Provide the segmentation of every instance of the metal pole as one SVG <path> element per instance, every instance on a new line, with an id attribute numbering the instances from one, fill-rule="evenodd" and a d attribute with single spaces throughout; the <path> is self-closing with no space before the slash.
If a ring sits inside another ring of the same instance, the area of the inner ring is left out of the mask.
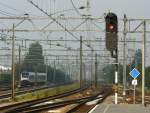
<path id="1" fill-rule="evenodd" d="M 69 59 L 68 61 L 68 73 L 70 80 L 71 78 L 71 70 L 70 67 L 71 69 L 71 64 L 69 63 Z"/>
<path id="2" fill-rule="evenodd" d="M 37 70 L 38 64 L 34 67 L 35 69 L 35 85 L 34 83 L 35 87 L 38 85 L 37 82 L 37 78 L 38 74 L 37 76 Z"/>
<path id="3" fill-rule="evenodd" d="M 15 56 L 15 46 L 14 48 L 15 44 L 15 34 L 14 36 L 15 30 L 15 26 L 13 23 L 13 30 L 12 43 L 12 100 L 14 100 L 15 96 L 15 66 L 14 61 L 15 59 L 14 60 Z"/>
<path id="4" fill-rule="evenodd" d="M 134 86 L 134 99 L 133 104 L 135 104 L 135 97 L 136 85 L 132 85 Z"/>
<path id="5" fill-rule="evenodd" d="M 90 0 L 87 0 L 87 4 L 86 2 L 87 6 L 87 15 L 91 14 L 90 13 Z"/>
<path id="6" fill-rule="evenodd" d="M 45 69 L 46 73 L 46 83 L 48 83 L 47 78 L 48 74 L 47 76 L 48 70 L 48 66 L 47 68 L 48 64 L 48 59 L 46 57 L 46 71 Z"/>
<path id="7" fill-rule="evenodd" d="M 93 73 L 93 48 L 91 51 L 91 87 L 93 84 L 93 77 L 92 79 Z"/>
<path id="8" fill-rule="evenodd" d="M 118 50 L 116 49 L 115 53 L 116 51 L 116 58 L 115 71 L 115 87 L 116 85 L 115 92 L 115 104 L 118 104 Z"/>
<path id="9" fill-rule="evenodd" d="M 56 71 L 56 66 L 55 61 L 54 59 L 54 63 L 53 76 L 53 82 L 55 83 Z"/>
<path id="10" fill-rule="evenodd" d="M 80 80 L 79 79 L 79 74 L 78 69 L 79 66 L 78 63 L 79 65 L 78 60 L 78 56 L 76 56 L 76 73 L 78 76 L 76 76 L 76 81 Z"/>
<path id="11" fill-rule="evenodd" d="M 86 68 L 86 64 L 84 62 L 84 72 L 85 80 L 85 84 L 87 84 L 87 79 Z"/>
<path id="12" fill-rule="evenodd" d="M 145 105 L 145 49 L 146 35 L 146 21 L 143 21 L 143 36 L 142 40 L 143 38 L 142 45 L 142 104 Z"/>
<path id="13" fill-rule="evenodd" d="M 97 74 L 98 68 L 97 55 L 96 53 L 95 56 L 95 89 L 97 86 L 97 76 L 98 72 Z"/>
<path id="14" fill-rule="evenodd" d="M 21 82 L 20 84 L 21 78 L 20 79 L 21 67 L 21 46 L 19 44 L 19 76 L 18 81 L 19 79 L 18 84 L 19 88 L 20 86 Z"/>
<path id="15" fill-rule="evenodd" d="M 86 68 L 85 70 L 86 67 L 84 62 L 83 64 L 83 81 L 85 85 L 86 83 Z"/>
<path id="16" fill-rule="evenodd" d="M 82 36 L 80 36 L 80 88 L 81 88 L 83 83 L 82 76 L 82 68 L 83 64 L 82 59 L 83 54 L 82 51 L 82 42 L 83 44 L 82 40 Z"/>
<path id="17" fill-rule="evenodd" d="M 127 24 L 126 26 L 127 22 L 127 18 L 125 14 L 124 16 L 124 20 L 123 18 L 124 24 L 124 33 L 123 31 L 124 38 L 124 42 L 123 55 L 123 60 L 124 58 L 123 63 L 123 96 L 125 101 L 126 89 L 126 42 L 127 28 Z"/>

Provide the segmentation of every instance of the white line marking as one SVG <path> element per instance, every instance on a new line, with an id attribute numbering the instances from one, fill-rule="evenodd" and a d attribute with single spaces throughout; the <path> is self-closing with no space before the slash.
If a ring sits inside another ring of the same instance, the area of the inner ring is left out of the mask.
<path id="1" fill-rule="evenodd" d="M 96 105 L 93 109 L 88 112 L 88 113 L 92 113 L 99 105 Z"/>
<path id="2" fill-rule="evenodd" d="M 108 106 L 104 109 L 103 113 L 107 113 L 106 112 L 110 106 L 111 105 L 106 105 Z"/>

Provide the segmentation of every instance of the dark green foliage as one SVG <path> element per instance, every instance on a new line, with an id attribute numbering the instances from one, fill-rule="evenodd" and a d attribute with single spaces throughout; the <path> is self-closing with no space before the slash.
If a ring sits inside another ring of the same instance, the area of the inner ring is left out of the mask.
<path id="1" fill-rule="evenodd" d="M 131 74 L 129 74 L 131 70 L 135 68 L 140 72 L 140 76 L 137 77 L 138 82 L 138 86 L 141 86 L 142 82 L 142 53 L 140 49 L 138 49 L 135 54 L 133 61 L 129 64 L 128 64 L 126 68 L 127 70 L 126 69 L 127 78 L 127 82 L 130 86 L 133 79 L 130 75 Z M 147 87 L 150 87 L 150 66 L 148 67 L 146 67 L 145 72 L 145 83 Z M 123 66 L 121 65 L 119 65 L 120 70 L 119 73 L 119 82 L 122 83 L 123 75 Z M 109 73 L 113 72 L 112 71 L 112 70 L 111 68 Z M 110 74 L 114 76 L 114 71 L 113 74 Z M 104 67 L 107 69 L 110 69 L 106 67 Z M 112 78 L 111 76 L 109 79 Z"/>
<path id="2" fill-rule="evenodd" d="M 149 87 L 150 87 L 150 66 L 146 68 L 145 74 L 145 78 L 146 86 Z"/>
<path id="3" fill-rule="evenodd" d="M 0 82 L 9 83 L 11 82 L 12 78 L 13 77 L 9 74 L 0 74 Z"/>
<path id="4" fill-rule="evenodd" d="M 45 72 L 44 65 L 44 59 L 42 47 L 37 41 L 36 43 L 32 43 L 29 48 L 29 51 L 24 60 L 23 64 L 22 71 L 34 71 L 32 72 L 36 71 L 41 72 Z"/>
<path id="5" fill-rule="evenodd" d="M 58 82 L 61 82 L 66 80 L 64 79 L 66 78 L 62 77 L 66 75 L 60 70 L 56 70 L 56 79 L 54 79 Z"/>
<path id="6" fill-rule="evenodd" d="M 16 75 L 16 79 L 19 80 L 20 72 L 26 71 L 33 72 L 39 72 L 46 73 L 46 64 L 44 63 L 44 59 L 42 47 L 37 41 L 36 43 L 32 43 L 29 48 L 29 51 L 25 57 L 25 58 L 22 64 L 17 63 L 16 65 L 16 69 L 15 71 Z M 63 82 L 68 81 L 71 79 L 65 74 L 66 73 L 60 70 L 55 70 L 55 75 L 54 72 L 54 68 L 50 66 L 47 66 L 47 70 L 48 80 L 50 82 Z M 55 76 L 55 81 L 54 78 L 54 74 Z"/>
<path id="7" fill-rule="evenodd" d="M 48 76 L 47 77 L 48 81 L 53 82 L 53 71 L 54 69 L 50 66 L 46 67 L 48 68 L 47 74 Z"/>
<path id="8" fill-rule="evenodd" d="M 127 72 L 128 73 L 130 73 L 131 70 L 135 68 L 140 72 L 140 76 L 137 77 L 139 87 L 141 85 L 142 81 L 142 53 L 140 49 L 139 49 L 135 51 L 137 52 L 135 53 L 133 61 L 132 60 L 131 64 L 127 65 L 129 66 Z M 131 84 L 131 82 L 133 78 L 128 74 L 129 77 L 128 78 L 129 83 Z"/>
<path id="9" fill-rule="evenodd" d="M 103 70 L 103 78 L 106 83 L 114 83 L 115 69 L 114 65 L 108 65 L 104 67 Z"/>
<path id="10" fill-rule="evenodd" d="M 105 82 L 110 83 L 114 83 L 115 77 L 115 65 L 106 65 L 103 69 L 103 75 L 102 75 Z M 119 77 L 119 83 L 122 83 L 122 77 L 123 79 L 122 75 L 123 67 L 122 65 L 119 65 L 119 74 L 118 79 Z"/>

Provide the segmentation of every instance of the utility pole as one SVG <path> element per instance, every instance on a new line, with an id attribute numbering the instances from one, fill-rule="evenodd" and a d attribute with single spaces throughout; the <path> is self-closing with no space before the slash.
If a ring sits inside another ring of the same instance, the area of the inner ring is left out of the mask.
<path id="1" fill-rule="evenodd" d="M 82 46 L 83 41 L 82 40 L 82 36 L 80 36 L 80 88 L 81 88 L 83 84 L 83 80 L 81 79 L 83 79 L 82 75 L 83 71 L 82 68 L 83 64 L 82 59 L 83 55 Z"/>
<path id="2" fill-rule="evenodd" d="M 68 73 L 70 80 L 71 78 L 71 65 L 68 60 Z"/>
<path id="3" fill-rule="evenodd" d="M 56 74 L 56 66 L 55 61 L 54 59 L 54 63 L 53 76 L 53 81 L 55 84 Z"/>
<path id="4" fill-rule="evenodd" d="M 124 20 L 123 18 L 124 24 L 124 30 L 123 34 L 124 40 L 123 55 L 123 94 L 124 100 L 125 102 L 126 88 L 126 42 L 127 28 L 127 18 L 125 14 L 124 16 Z"/>
<path id="5" fill-rule="evenodd" d="M 21 46 L 19 44 L 19 74 L 18 83 L 19 87 L 21 83 L 20 84 L 21 78 L 20 79 L 21 68 Z"/>
<path id="6" fill-rule="evenodd" d="M 13 33 L 12 40 L 12 73 L 11 71 L 12 77 L 12 97 L 11 97 L 13 101 L 15 97 L 15 60 L 14 62 L 15 58 L 15 34 L 14 36 L 15 30 L 15 26 L 13 23 L 13 30 L 12 28 Z"/>
<path id="7" fill-rule="evenodd" d="M 15 24 L 13 24 L 12 33 L 13 33 L 12 40 L 12 72 L 11 70 L 12 78 L 12 97 L 11 97 L 13 101 L 15 98 L 15 84 L 16 86 L 15 79 L 15 27 L 16 27 L 22 23 L 22 21 L 23 23 L 25 19 L 23 20 L 15 26 Z"/>
<path id="8" fill-rule="evenodd" d="M 88 0 L 86 1 L 86 5 L 87 9 L 86 7 L 87 11 L 86 9 L 87 15 L 88 16 L 90 16 L 91 12 L 90 14 L 90 0 Z"/>
<path id="9" fill-rule="evenodd" d="M 46 73 L 46 83 L 48 83 L 47 79 L 48 73 L 48 60 L 46 56 L 46 71 L 45 69 Z"/>
<path id="10" fill-rule="evenodd" d="M 145 105 L 145 49 L 146 35 L 146 22 L 144 19 L 143 24 L 143 36 L 142 40 L 143 38 L 142 45 L 142 104 Z"/>
<path id="11" fill-rule="evenodd" d="M 84 73 L 83 71 L 84 75 L 84 84 L 86 84 L 86 66 L 84 62 L 83 67 L 83 69 Z"/>
<path id="12" fill-rule="evenodd" d="M 98 63 L 97 58 L 97 54 L 95 54 L 95 83 L 94 81 L 95 85 L 95 89 L 97 86 L 97 82 L 98 70 Z"/>
<path id="13" fill-rule="evenodd" d="M 92 80 L 93 72 L 93 55 L 94 57 L 93 52 L 93 48 L 91 51 L 91 87 L 93 84 L 93 78 Z"/>
<path id="14" fill-rule="evenodd" d="M 118 49 L 115 50 L 116 55 L 116 59 L 115 70 L 115 104 L 118 104 Z"/>
<path id="15" fill-rule="evenodd" d="M 37 82 L 37 75 L 38 77 L 37 72 L 38 74 L 37 70 L 38 64 L 36 64 L 35 68 L 34 66 L 35 76 L 35 84 L 33 85 L 37 86 L 38 85 Z"/>

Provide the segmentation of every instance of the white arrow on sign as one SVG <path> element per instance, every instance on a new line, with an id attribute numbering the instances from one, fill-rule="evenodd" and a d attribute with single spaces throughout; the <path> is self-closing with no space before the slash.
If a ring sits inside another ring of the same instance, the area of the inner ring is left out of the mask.
<path id="1" fill-rule="evenodd" d="M 137 79 L 133 79 L 132 81 L 132 85 L 136 86 L 137 84 Z"/>

